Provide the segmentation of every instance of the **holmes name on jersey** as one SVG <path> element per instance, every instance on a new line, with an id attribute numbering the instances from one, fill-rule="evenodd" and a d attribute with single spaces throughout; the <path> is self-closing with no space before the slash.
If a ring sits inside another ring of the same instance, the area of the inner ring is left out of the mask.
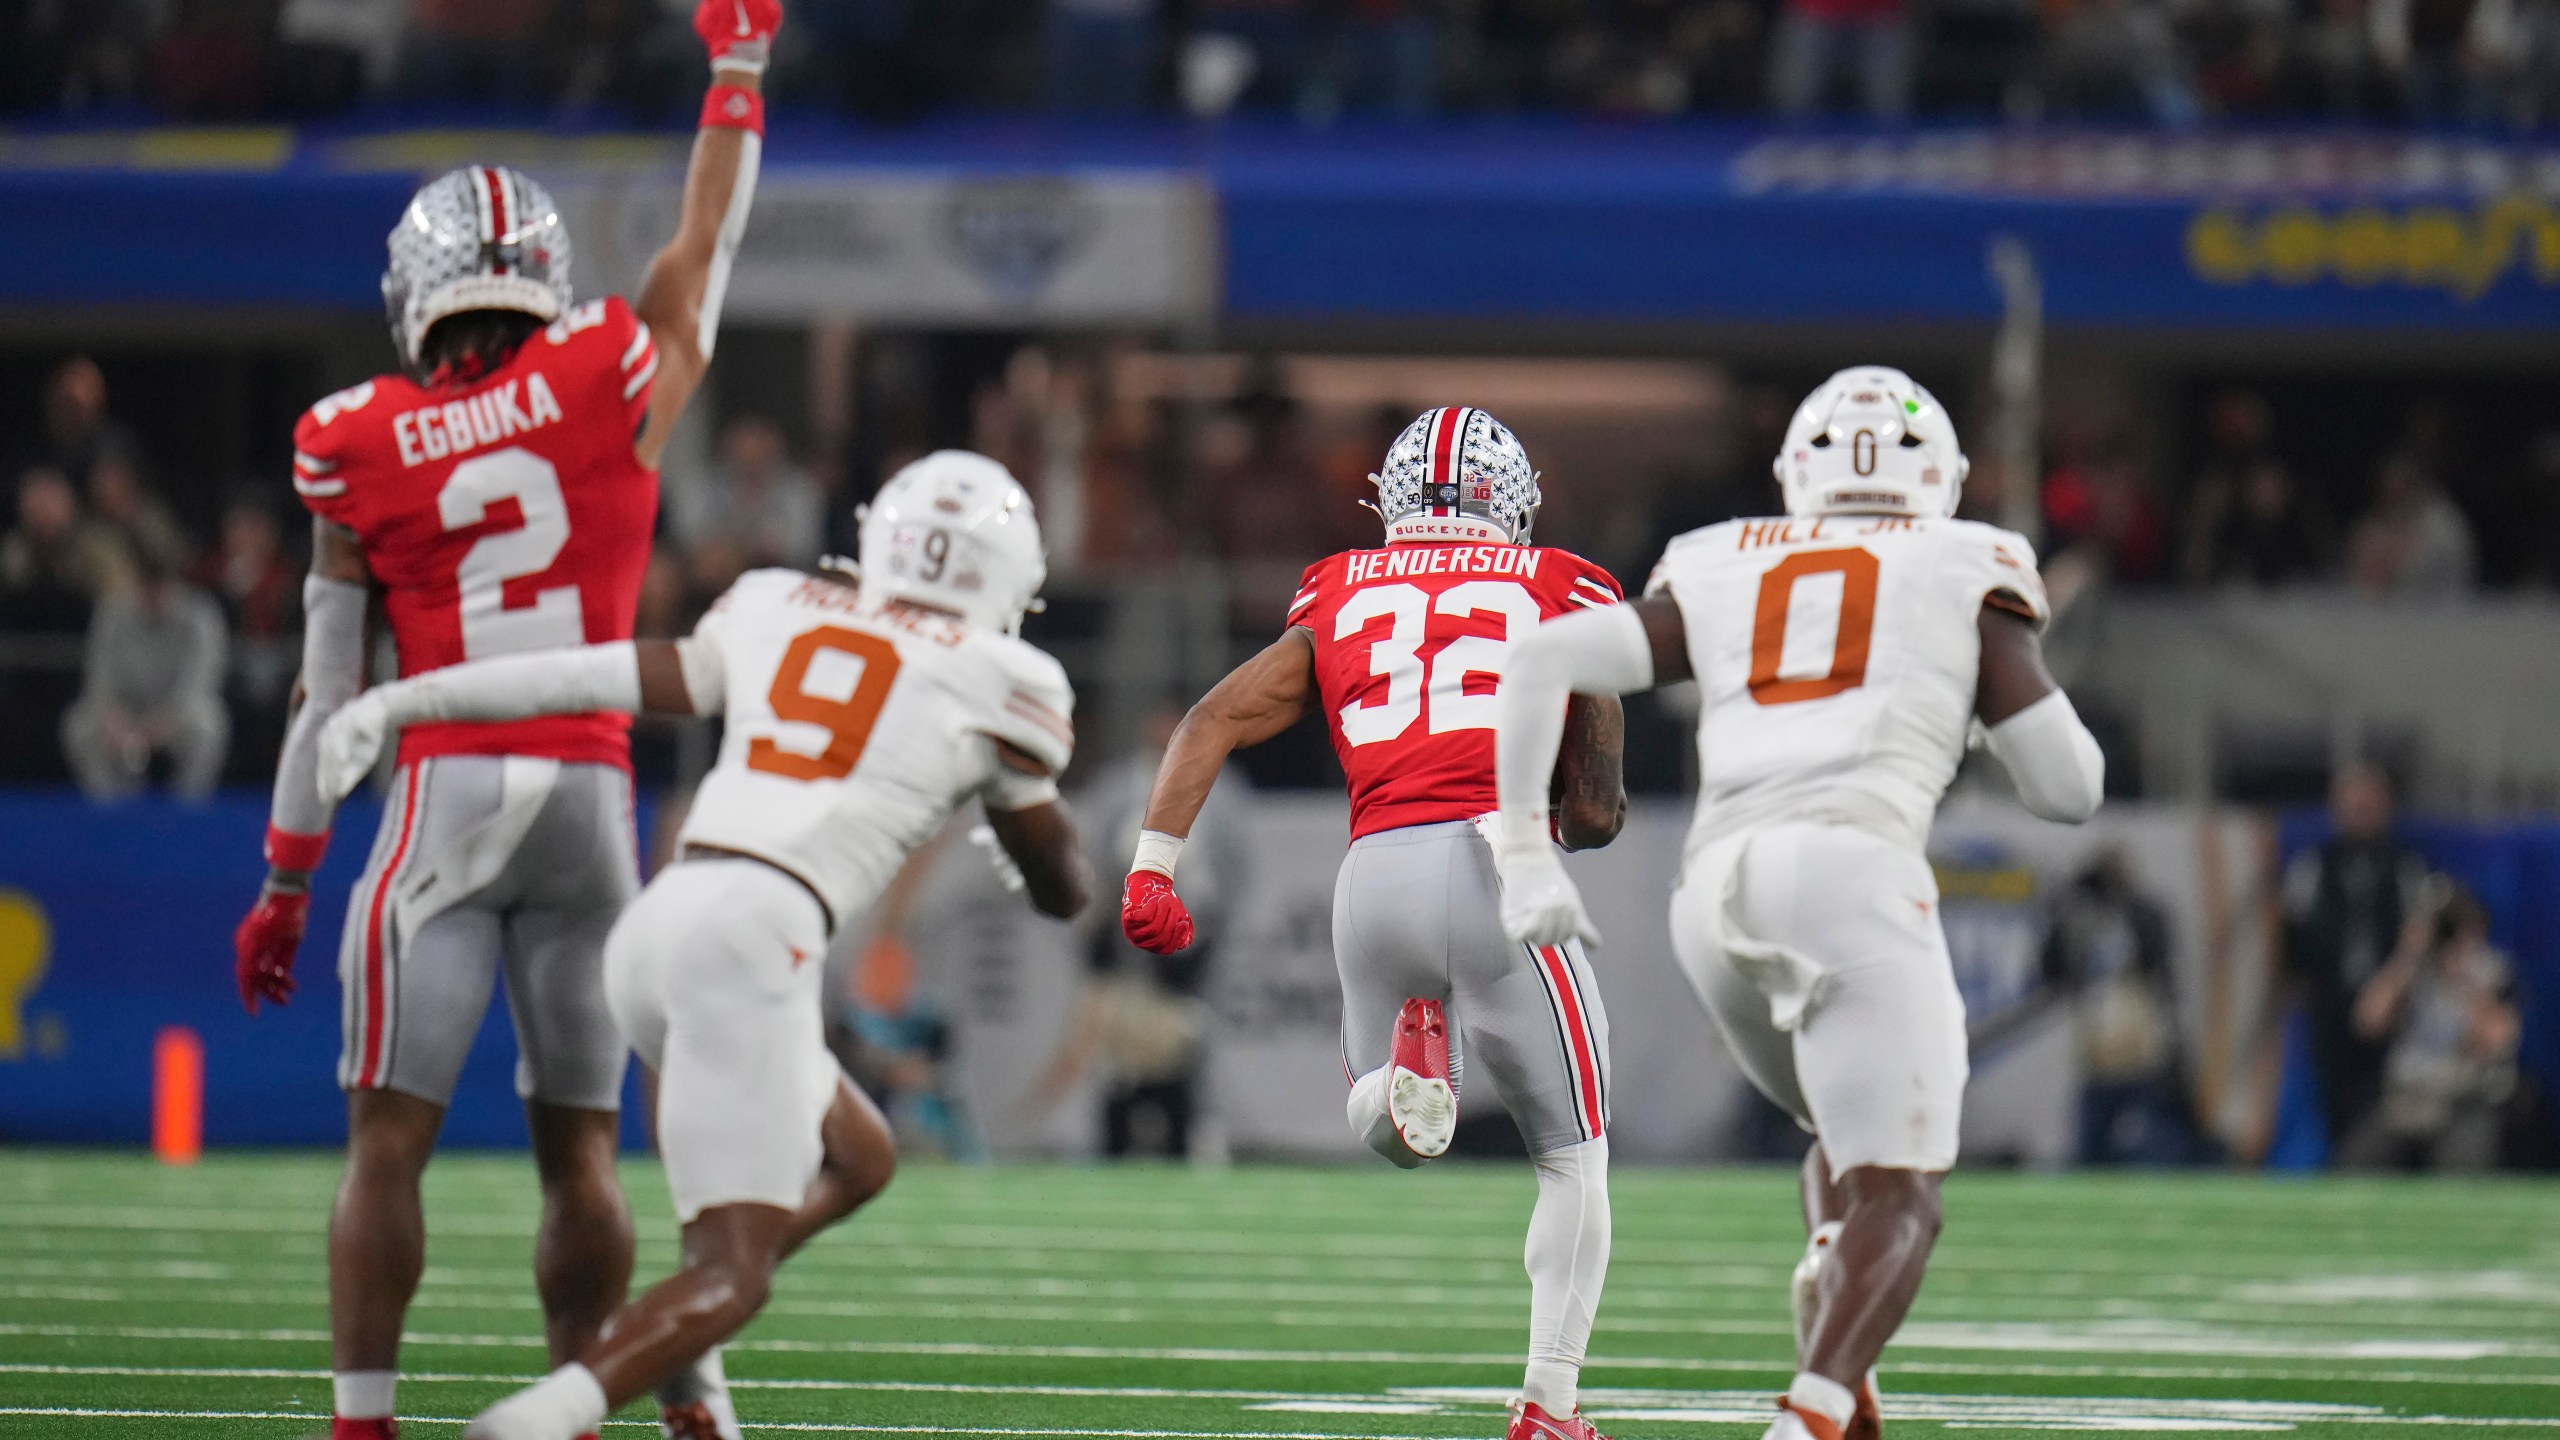
<path id="1" fill-rule="evenodd" d="M 564 419 L 563 409 L 543 373 L 537 370 L 520 380 L 511 379 L 465 399 L 399 413 L 392 425 L 403 466 L 411 467 L 468 453 Z"/>
<path id="2" fill-rule="evenodd" d="M 1344 585 L 1358 585 L 1376 579 L 1437 574 L 1492 574 L 1534 579 L 1544 551 L 1527 547 L 1486 545 L 1480 546 L 1398 546 L 1380 550 L 1350 552 L 1345 556 Z"/>

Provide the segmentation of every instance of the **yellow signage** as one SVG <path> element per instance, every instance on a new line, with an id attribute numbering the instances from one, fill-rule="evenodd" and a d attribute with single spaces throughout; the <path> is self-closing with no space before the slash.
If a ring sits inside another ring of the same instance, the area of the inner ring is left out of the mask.
<path id="1" fill-rule="evenodd" d="M 2389 208 L 2369 206 L 2335 210 L 2296 206 L 2254 213 L 2220 207 L 2197 214 L 2187 229 L 2184 251 L 2192 273 L 2210 283 L 2229 286 L 2263 284 L 2297 288 L 2330 281 L 2358 289 L 2386 285 L 2443 291 L 2472 302 L 2509 276 L 2524 275 L 2543 287 L 2560 286 L 2560 216 L 2546 200 L 2512 196 L 2467 210 L 2438 205 Z"/>
<path id="2" fill-rule="evenodd" d="M 25 1054 L 24 1004 L 42 981 L 48 966 L 51 939 L 49 922 L 39 902 L 23 891 L 0 888 L 0 1060 L 17 1060 Z"/>

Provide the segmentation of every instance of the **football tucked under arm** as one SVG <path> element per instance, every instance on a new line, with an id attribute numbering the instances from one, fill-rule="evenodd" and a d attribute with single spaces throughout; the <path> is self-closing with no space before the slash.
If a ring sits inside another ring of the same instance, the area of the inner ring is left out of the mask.
<path id="1" fill-rule="evenodd" d="M 1568 851 L 1601 848 L 1615 839 L 1623 825 L 1627 806 L 1623 782 L 1624 713 L 1621 701 L 1614 695 L 1573 694 L 1569 699 L 1549 799 L 1556 837 Z"/>

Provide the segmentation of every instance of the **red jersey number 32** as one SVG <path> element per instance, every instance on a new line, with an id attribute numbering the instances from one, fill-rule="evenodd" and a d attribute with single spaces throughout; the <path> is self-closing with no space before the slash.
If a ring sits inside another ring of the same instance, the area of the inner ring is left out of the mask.
<path id="1" fill-rule="evenodd" d="M 1370 639 L 1371 675 L 1387 680 L 1384 698 L 1345 705 L 1339 715 L 1346 743 L 1355 747 L 1399 739 L 1427 716 L 1429 734 L 1496 727 L 1497 693 L 1507 643 L 1541 622 L 1539 603 L 1521 583 L 1509 580 L 1471 580 L 1447 588 L 1435 599 L 1420 587 L 1406 583 L 1369 586 L 1352 595 L 1337 612 L 1333 640 L 1346 643 L 1386 625 Z M 1501 618 L 1502 635 L 1460 634 L 1446 637 L 1426 659 L 1434 615 L 1459 620 L 1482 614 Z M 1490 680 L 1472 693 L 1466 686 L 1471 676 Z"/>

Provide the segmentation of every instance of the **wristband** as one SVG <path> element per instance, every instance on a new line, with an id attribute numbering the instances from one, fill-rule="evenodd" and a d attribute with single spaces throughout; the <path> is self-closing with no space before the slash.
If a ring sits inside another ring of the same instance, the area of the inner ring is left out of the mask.
<path id="1" fill-rule="evenodd" d="M 1169 880 L 1173 878 L 1178 858 L 1187 841 L 1185 837 L 1153 830 L 1142 830 L 1132 862 L 1131 873 L 1154 871 Z"/>
<path id="2" fill-rule="evenodd" d="M 759 91 L 736 85 L 715 84 L 706 91 L 700 125 L 704 128 L 733 128 L 747 130 L 761 137 L 765 131 L 764 101 Z"/>
<path id="3" fill-rule="evenodd" d="M 324 857 L 331 834 L 325 830 L 316 834 L 299 834 L 283 830 L 271 823 L 267 831 L 264 849 L 265 859 L 272 868 L 291 871 L 315 871 Z"/>

